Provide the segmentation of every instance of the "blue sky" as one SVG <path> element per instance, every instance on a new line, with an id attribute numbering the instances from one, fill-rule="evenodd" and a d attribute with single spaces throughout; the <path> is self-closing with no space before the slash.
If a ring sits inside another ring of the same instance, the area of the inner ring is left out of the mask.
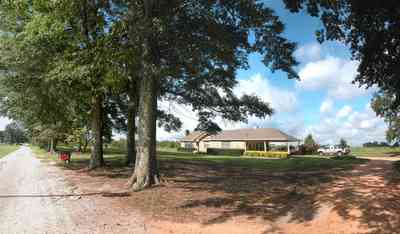
<path id="1" fill-rule="evenodd" d="M 276 112 L 272 117 L 265 119 L 250 117 L 248 123 L 232 123 L 221 120 L 217 120 L 223 129 L 228 129 L 246 127 L 275 127 L 302 139 L 311 132 L 320 144 L 337 143 L 342 136 L 353 145 L 359 145 L 367 141 L 379 140 L 384 142 L 386 126 L 383 120 L 376 117 L 369 104 L 376 87 L 368 90 L 350 84 L 356 74 L 358 62 L 350 60 L 350 52 L 344 45 L 338 42 L 326 42 L 319 44 L 315 37 L 315 31 L 323 26 L 319 20 L 303 13 L 293 14 L 285 10 L 281 1 L 269 0 L 265 4 L 274 9 L 286 26 L 284 36 L 298 45 L 295 55 L 300 64 L 296 69 L 300 77 L 300 81 L 287 79 L 286 74 L 281 72 L 272 73 L 269 69 L 262 64 L 260 55 L 254 54 L 249 57 L 250 69 L 238 71 L 237 77 L 239 84 L 235 91 L 239 95 L 246 93 L 259 95 L 263 100 L 270 103 Z M 182 136 L 185 129 L 193 130 L 197 123 L 195 113 L 191 112 L 191 107 L 179 106 L 169 103 L 161 103 L 161 108 L 167 108 L 182 118 L 184 125 L 182 131 L 178 133 L 167 133 L 160 129 L 157 132 L 159 140 L 170 139 L 177 139 Z"/>

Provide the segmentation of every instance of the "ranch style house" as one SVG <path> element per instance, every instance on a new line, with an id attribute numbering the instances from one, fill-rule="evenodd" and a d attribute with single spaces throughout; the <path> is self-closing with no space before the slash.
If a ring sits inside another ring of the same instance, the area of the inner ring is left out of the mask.
<path id="1" fill-rule="evenodd" d="M 198 131 L 191 132 L 180 140 L 180 147 L 197 152 L 207 152 L 207 148 L 220 149 L 238 149 L 246 151 L 270 151 L 274 147 L 284 148 L 290 153 L 293 148 L 298 147 L 300 140 L 277 129 L 271 128 L 243 128 L 245 129 L 228 130 L 222 131 L 215 134 L 210 134 L 206 132 Z"/>

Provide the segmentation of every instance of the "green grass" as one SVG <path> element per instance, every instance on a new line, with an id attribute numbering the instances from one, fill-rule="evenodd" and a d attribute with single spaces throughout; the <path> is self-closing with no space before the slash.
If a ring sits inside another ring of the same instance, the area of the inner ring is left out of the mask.
<path id="1" fill-rule="evenodd" d="M 343 169 L 349 168 L 356 164 L 364 163 L 367 160 L 352 158 L 347 160 L 323 158 L 315 158 L 298 156 L 285 159 L 270 159 L 243 157 L 226 156 L 206 155 L 199 155 L 183 152 L 163 151 L 159 151 L 159 158 L 161 163 L 171 161 L 184 163 L 191 162 L 210 165 L 215 164 L 221 165 L 227 167 L 237 167 L 261 169 L 271 171 L 282 171 L 297 170 L 301 171 L 314 170 L 338 168 Z"/>
<path id="2" fill-rule="evenodd" d="M 21 146 L 17 145 L 12 145 L 0 144 L 0 158 L 1 158 L 16 150 Z"/>
<path id="3" fill-rule="evenodd" d="M 351 154 L 356 156 L 375 157 L 385 157 L 383 156 L 391 157 L 400 156 L 400 148 L 398 147 L 352 147 L 351 150 Z"/>
<path id="4" fill-rule="evenodd" d="M 161 164 L 176 163 L 198 164 L 212 166 L 214 165 L 226 167 L 235 167 L 260 169 L 268 171 L 291 171 L 289 170 L 305 171 L 331 169 L 335 168 L 340 169 L 347 169 L 356 164 L 364 163 L 366 160 L 351 158 L 345 160 L 314 157 L 304 157 L 298 156 L 287 159 L 269 159 L 233 156 L 209 155 L 195 154 L 184 152 L 177 152 L 176 149 L 167 149 L 163 148 L 158 150 L 158 158 Z M 107 164 L 113 167 L 120 167 L 124 166 L 125 155 L 115 150 L 111 150 L 112 153 L 105 154 L 104 157 Z M 33 151 L 40 160 L 60 162 L 56 154 L 52 155 L 37 147 L 32 147 Z M 87 164 L 91 154 L 80 154 L 72 153 L 72 166 L 75 164 Z"/>
<path id="5" fill-rule="evenodd" d="M 32 146 L 29 148 L 31 148 L 35 156 L 41 160 L 45 162 L 50 162 L 52 161 L 57 163 L 60 165 L 64 165 L 64 162 L 60 161 L 57 153 L 52 154 L 43 149 L 40 148 L 36 146 Z M 124 154 L 123 154 L 119 152 L 115 153 L 111 153 L 111 152 L 115 152 L 115 150 L 111 150 L 109 151 L 105 151 L 104 158 L 106 162 L 110 165 L 114 167 L 120 167 L 124 166 Z M 90 153 L 72 153 L 71 156 L 71 160 L 72 164 L 83 164 L 88 163 L 88 162 L 90 158 Z M 71 151 L 71 149 L 63 147 L 62 149 L 61 147 L 56 149 L 59 151 Z"/>

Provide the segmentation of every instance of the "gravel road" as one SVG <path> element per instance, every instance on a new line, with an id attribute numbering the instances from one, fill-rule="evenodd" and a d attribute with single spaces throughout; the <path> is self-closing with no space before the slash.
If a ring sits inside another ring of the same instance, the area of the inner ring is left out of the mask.
<path id="1" fill-rule="evenodd" d="M 140 214 L 136 212 L 122 213 L 120 208 L 113 208 L 113 199 L 108 199 L 98 194 L 94 195 L 80 193 L 69 186 L 59 168 L 50 166 L 42 163 L 34 157 L 31 151 L 28 147 L 21 147 L 20 149 L 1 159 L 0 160 L 0 234 L 64 234 L 73 234 L 77 233 L 81 234 L 114 233 L 134 233 L 136 234 L 147 233 L 145 223 Z"/>
<path id="2" fill-rule="evenodd" d="M 62 205 L 62 203 L 57 203 L 58 197 L 53 197 L 52 194 L 65 193 L 64 189 L 54 180 L 46 174 L 46 170 L 42 170 L 43 166 L 38 159 L 34 158 L 29 148 L 25 147 L 21 148 L 1 160 L 0 161 L 0 234 L 23 233 L 71 233 L 75 232 L 74 227 L 69 215 Z M 61 190 L 56 190 L 61 187 Z"/>

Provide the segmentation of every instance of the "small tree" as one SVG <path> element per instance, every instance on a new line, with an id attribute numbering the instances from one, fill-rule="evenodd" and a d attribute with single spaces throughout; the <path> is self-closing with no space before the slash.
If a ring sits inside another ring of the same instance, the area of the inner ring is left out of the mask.
<path id="1" fill-rule="evenodd" d="M 346 148 L 348 145 L 345 139 L 341 138 L 340 141 L 339 145 L 341 146 L 339 147 Z"/>
<path id="2" fill-rule="evenodd" d="M 305 138 L 304 143 L 304 153 L 307 154 L 312 154 L 316 152 L 318 148 L 318 144 L 316 143 L 311 134 L 310 134 Z"/>

